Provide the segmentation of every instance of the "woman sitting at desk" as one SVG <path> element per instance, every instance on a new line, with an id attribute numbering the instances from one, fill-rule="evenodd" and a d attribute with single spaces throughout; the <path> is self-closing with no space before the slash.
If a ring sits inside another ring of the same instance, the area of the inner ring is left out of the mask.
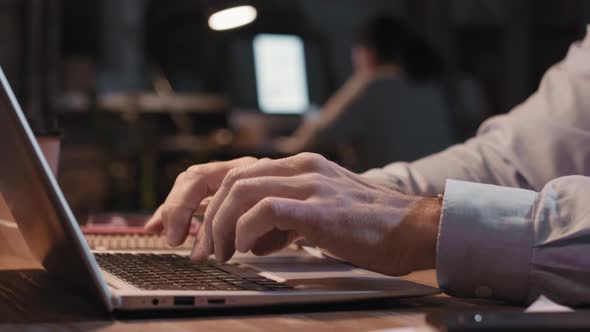
<path id="1" fill-rule="evenodd" d="M 345 151 L 340 161 L 356 171 L 382 166 L 394 160 L 412 160 L 439 151 L 453 143 L 452 131 L 449 125 L 450 111 L 439 78 L 441 70 L 439 61 L 430 47 L 421 39 L 409 33 L 402 23 L 392 17 L 380 17 L 369 22 L 362 32 L 352 52 L 354 74 L 336 94 L 329 99 L 316 119 L 305 121 L 291 137 L 281 138 L 275 142 L 276 150 L 291 154 L 304 151 Z"/>

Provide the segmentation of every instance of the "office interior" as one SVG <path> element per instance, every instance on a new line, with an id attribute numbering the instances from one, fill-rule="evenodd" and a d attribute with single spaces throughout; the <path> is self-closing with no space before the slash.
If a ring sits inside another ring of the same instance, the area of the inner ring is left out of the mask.
<path id="1" fill-rule="evenodd" d="M 304 120 L 321 115 L 324 105 L 354 73 L 351 52 L 361 28 L 374 17 L 388 15 L 402 20 L 432 46 L 441 61 L 441 91 L 452 91 L 464 81 L 469 82 L 471 94 L 465 98 L 477 99 L 476 103 L 455 102 L 449 109 L 449 125 L 454 137 L 447 145 L 465 140 L 476 133 L 478 125 L 489 117 L 507 112 L 534 92 L 544 71 L 563 57 L 572 42 L 581 38 L 590 19 L 590 1 L 510 0 L 332 0 L 247 1 L 256 12 L 252 22 L 225 30 L 216 30 L 210 23 L 210 17 L 224 1 L 205 0 L 86 0 L 0 0 L 0 62 L 36 134 L 58 136 L 61 142 L 58 180 L 79 221 L 83 224 L 89 215 L 105 212 L 151 212 L 164 200 L 177 175 L 191 165 L 246 156 L 279 158 L 286 155 L 268 145 L 275 138 L 291 135 Z M 356 171 L 360 171 L 344 145 L 334 144 L 322 148 L 322 154 Z M 287 100 L 263 95 L 266 89 L 272 94 L 278 88 Z M 286 52 L 278 59 L 285 62 L 272 65 L 273 52 Z M 392 108 L 391 112 L 404 112 L 403 108 Z"/>

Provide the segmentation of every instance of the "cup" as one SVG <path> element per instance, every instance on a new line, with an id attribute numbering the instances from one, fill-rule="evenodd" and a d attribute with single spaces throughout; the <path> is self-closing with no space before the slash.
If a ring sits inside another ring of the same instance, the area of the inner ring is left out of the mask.
<path id="1" fill-rule="evenodd" d="M 37 142 L 55 178 L 57 178 L 61 144 L 61 131 L 58 129 L 56 120 L 46 121 L 42 121 L 36 118 L 31 118 L 27 117 L 27 120 L 37 140 Z"/>
<path id="2" fill-rule="evenodd" d="M 58 172 L 59 161 L 61 142 L 61 138 L 59 134 L 50 135 L 46 134 L 39 134 L 41 135 L 36 135 L 37 141 L 54 176 L 57 178 Z"/>

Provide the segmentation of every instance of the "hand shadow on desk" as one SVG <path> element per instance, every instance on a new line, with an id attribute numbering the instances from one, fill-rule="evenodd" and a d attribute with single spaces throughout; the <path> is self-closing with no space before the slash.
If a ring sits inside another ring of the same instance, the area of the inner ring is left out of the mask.
<path id="1" fill-rule="evenodd" d="M 90 301 L 81 293 L 50 278 L 45 270 L 5 270 L 0 272 L 0 321 L 4 323 L 39 323 L 74 322 L 104 320 L 112 320 L 98 301 Z M 111 324 L 105 321 L 105 325 Z"/>

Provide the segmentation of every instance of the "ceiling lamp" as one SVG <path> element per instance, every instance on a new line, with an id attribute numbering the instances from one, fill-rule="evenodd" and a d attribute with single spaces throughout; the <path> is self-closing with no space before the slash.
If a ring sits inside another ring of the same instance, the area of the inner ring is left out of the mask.
<path id="1" fill-rule="evenodd" d="M 256 8 L 250 5 L 238 5 L 240 6 L 227 7 L 224 9 L 219 10 L 215 12 L 210 16 L 208 21 L 209 27 L 213 30 L 220 31 L 233 29 L 247 25 L 254 21 L 257 16 L 257 12 Z"/>

